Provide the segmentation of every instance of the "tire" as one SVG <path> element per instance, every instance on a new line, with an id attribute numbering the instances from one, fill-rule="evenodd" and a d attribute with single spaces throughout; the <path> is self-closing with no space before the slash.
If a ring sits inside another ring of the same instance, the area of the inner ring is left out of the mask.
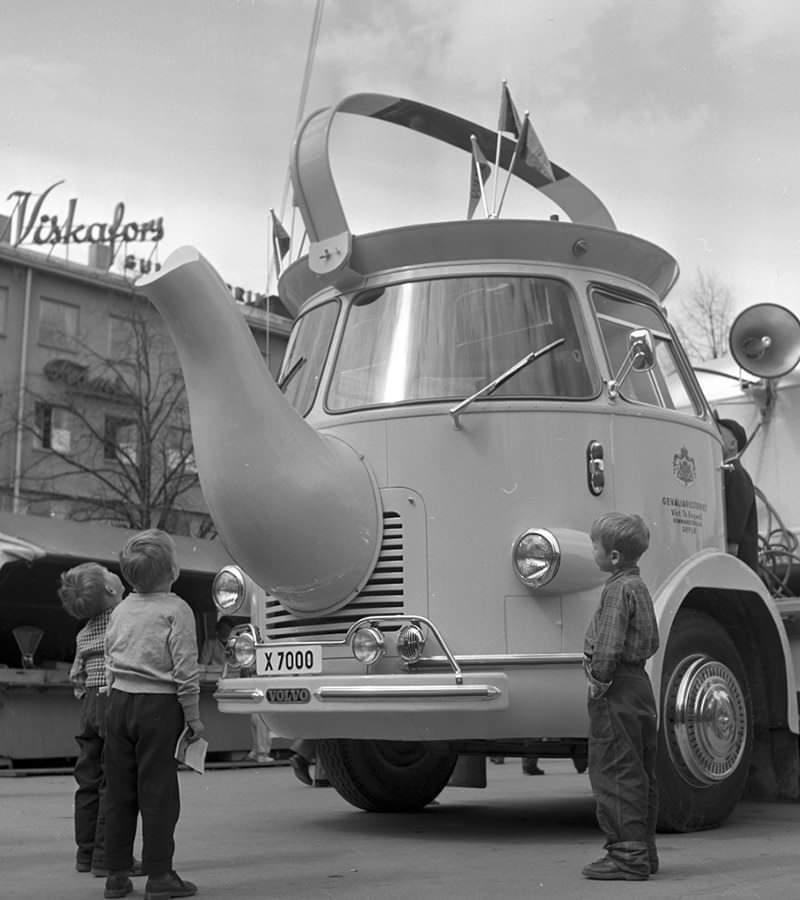
<path id="1" fill-rule="evenodd" d="M 443 742 L 409 742 L 336 739 L 318 741 L 316 753 L 331 784 L 344 799 L 357 808 L 372 812 L 403 812 L 420 810 L 435 799 L 448 782 L 456 763 L 457 755 Z"/>
<path id="2" fill-rule="evenodd" d="M 679 613 L 669 638 L 664 661 L 661 690 L 661 721 L 659 729 L 657 772 L 659 796 L 658 830 L 670 832 L 687 832 L 719 826 L 730 814 L 743 794 L 749 770 L 753 744 L 753 720 L 751 696 L 746 671 L 735 645 L 723 627 L 708 615 L 689 610 Z"/>

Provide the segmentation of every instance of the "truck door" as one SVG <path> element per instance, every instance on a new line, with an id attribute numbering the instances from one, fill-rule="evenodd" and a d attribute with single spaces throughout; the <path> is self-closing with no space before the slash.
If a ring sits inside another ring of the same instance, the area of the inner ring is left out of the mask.
<path id="1" fill-rule="evenodd" d="M 663 314 L 654 302 L 596 287 L 591 295 L 612 376 L 618 374 L 628 348 L 628 337 L 633 329 L 647 328 L 654 338 L 654 366 L 648 371 L 633 371 L 617 386 L 618 398 L 609 397 L 612 410 L 611 451 L 605 465 L 614 488 L 614 498 L 617 510 L 640 513 L 651 526 L 651 548 L 642 560 L 642 570 L 653 592 L 677 565 L 704 548 L 724 546 L 719 484 L 721 455 L 720 444 L 689 370 L 688 362 L 673 338 Z"/>

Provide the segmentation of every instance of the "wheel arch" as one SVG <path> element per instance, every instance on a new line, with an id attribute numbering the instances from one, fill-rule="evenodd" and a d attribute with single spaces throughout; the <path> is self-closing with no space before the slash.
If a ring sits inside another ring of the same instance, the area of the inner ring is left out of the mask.
<path id="1" fill-rule="evenodd" d="M 661 645 L 650 665 L 651 678 L 656 689 L 661 683 L 664 655 L 674 621 L 682 610 L 689 609 L 704 613 L 717 621 L 728 632 L 740 655 L 750 682 L 756 727 L 787 728 L 795 734 L 799 732 L 795 673 L 787 635 L 776 606 L 761 580 L 745 565 L 729 554 L 718 551 L 704 551 L 686 562 L 671 575 L 654 595 Z"/>

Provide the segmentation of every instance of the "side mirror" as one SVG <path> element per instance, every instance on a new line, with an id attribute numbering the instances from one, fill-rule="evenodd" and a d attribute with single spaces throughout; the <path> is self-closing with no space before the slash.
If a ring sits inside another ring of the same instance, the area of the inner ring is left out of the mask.
<path id="1" fill-rule="evenodd" d="M 632 370 L 638 372 L 644 372 L 649 371 L 653 368 L 655 360 L 655 345 L 652 334 L 648 329 L 635 329 L 628 335 L 628 351 L 615 377 L 608 384 L 609 395 L 613 400 L 617 397 L 619 389 Z"/>
<path id="2" fill-rule="evenodd" d="M 617 377 L 620 382 L 627 376 L 628 372 L 622 373 L 625 364 L 630 358 L 630 365 L 635 371 L 640 372 L 648 371 L 653 368 L 655 356 L 654 340 L 650 331 L 646 329 L 638 329 L 631 332 L 628 338 L 628 353 Z"/>

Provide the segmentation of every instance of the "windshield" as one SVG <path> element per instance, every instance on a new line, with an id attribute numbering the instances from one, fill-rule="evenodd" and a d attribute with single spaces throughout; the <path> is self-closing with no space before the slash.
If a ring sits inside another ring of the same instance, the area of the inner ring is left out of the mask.
<path id="1" fill-rule="evenodd" d="M 565 342 L 535 364 L 517 372 L 493 393 L 492 398 L 521 397 L 583 399 L 597 395 L 597 384 L 587 365 L 585 335 L 572 291 L 564 282 L 543 278 L 488 276 L 420 281 L 367 291 L 356 297 L 350 309 L 327 397 L 327 408 L 337 411 L 365 406 L 440 399 L 464 399 L 493 380 L 531 352 L 561 337 Z"/>

